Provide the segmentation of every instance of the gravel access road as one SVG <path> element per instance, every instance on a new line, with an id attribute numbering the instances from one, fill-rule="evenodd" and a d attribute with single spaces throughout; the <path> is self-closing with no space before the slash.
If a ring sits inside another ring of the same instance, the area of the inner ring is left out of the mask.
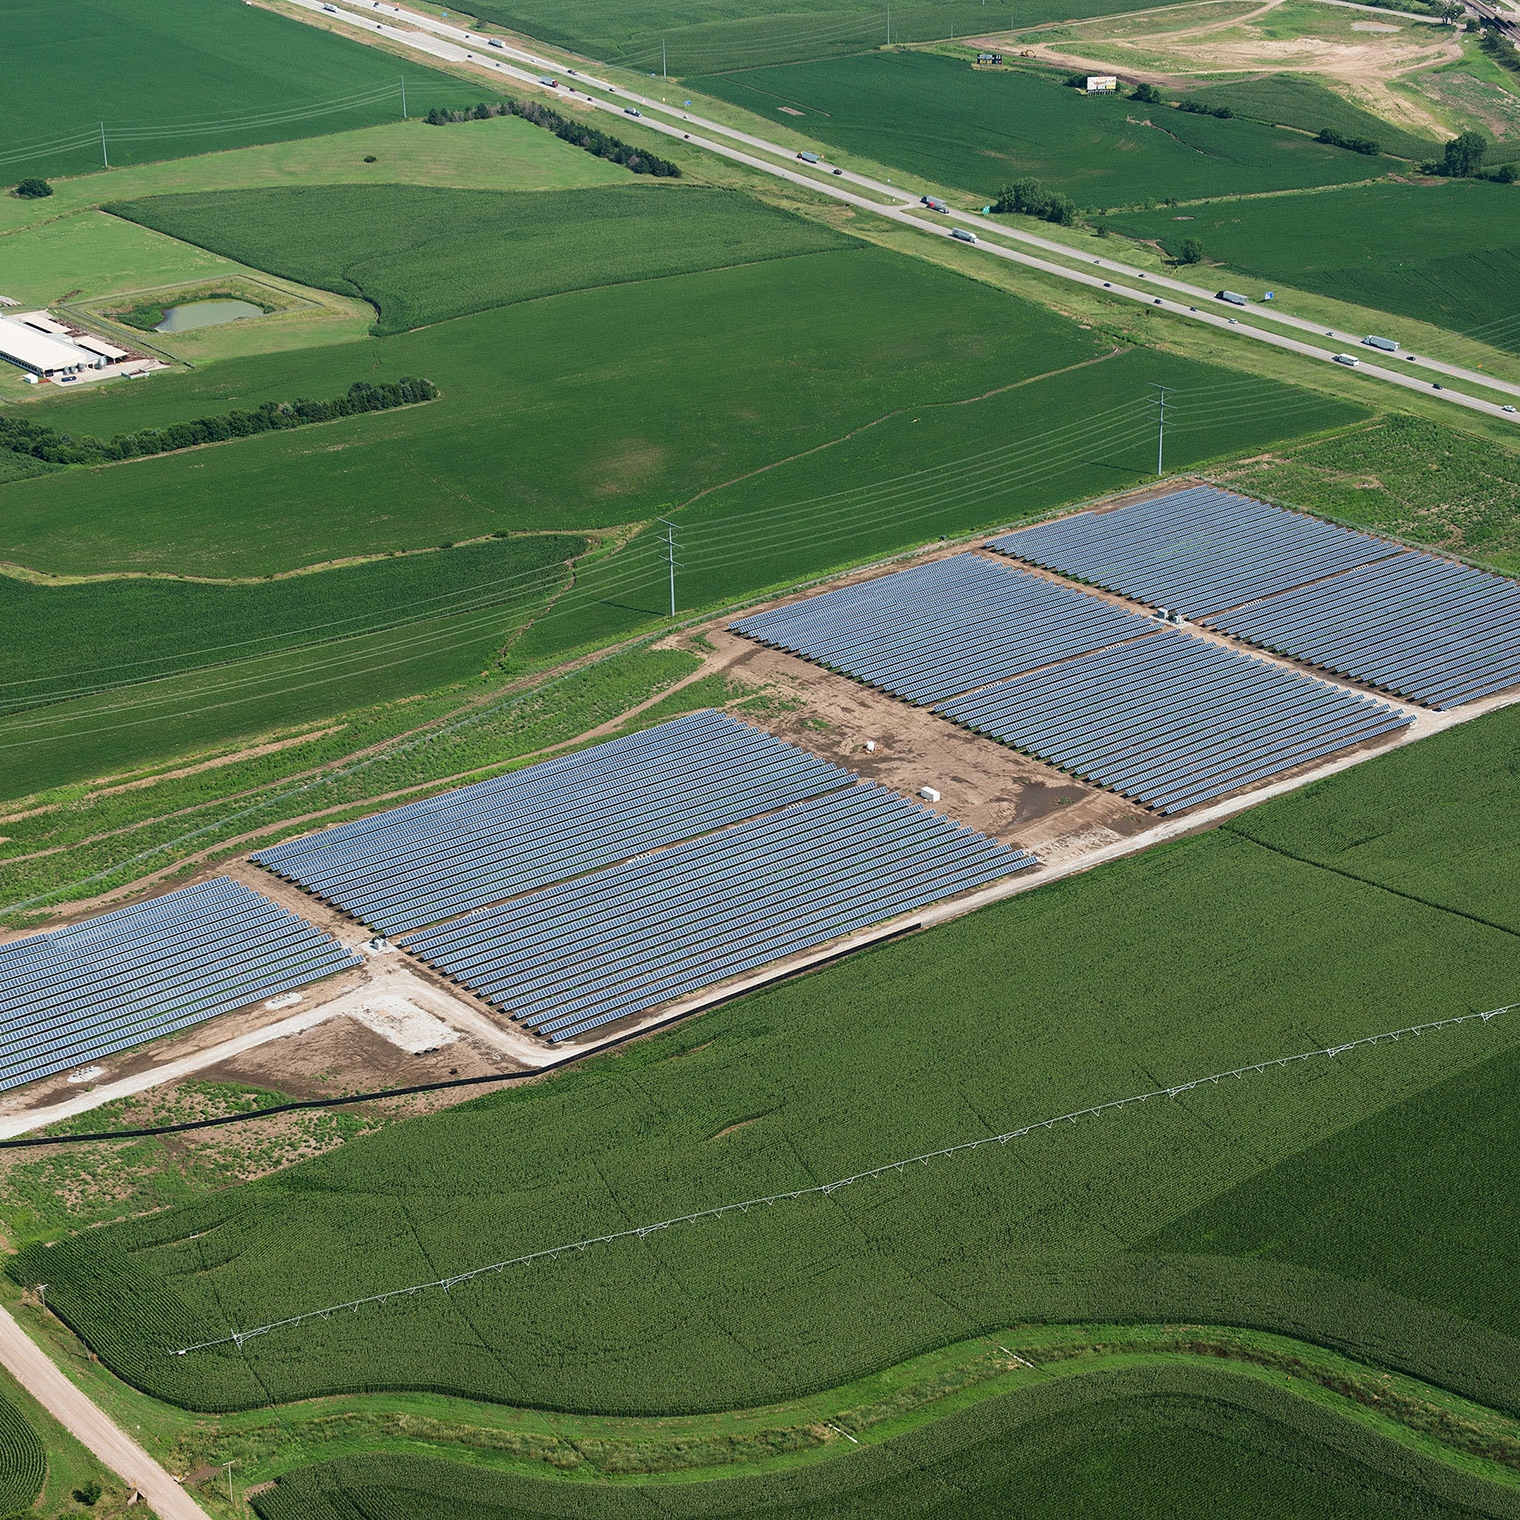
<path id="1" fill-rule="evenodd" d="M 682 110 L 680 106 L 631 91 L 500 38 L 495 39 L 391 3 L 336 5 L 327 0 L 290 0 L 295 7 L 355 27 L 358 37 L 379 36 L 445 62 L 464 63 L 614 115 L 636 114 L 645 127 L 931 235 L 948 236 L 975 228 L 976 242 L 964 244 L 968 251 L 996 257 L 1206 325 L 1227 334 L 1260 342 L 1323 363 L 1335 363 L 1335 353 L 1349 353 L 1358 363 L 1336 366 L 1347 373 L 1435 396 L 1444 402 L 1520 425 L 1520 414 L 1506 413 L 1503 404 L 1451 389 L 1445 381 L 1458 380 L 1520 398 L 1520 385 L 1422 355 L 1408 369 L 1371 361 L 1360 339 L 1278 309 L 1257 308 L 1255 316 L 1332 343 L 1312 342 L 1261 326 L 1216 299 L 1214 292 L 1170 276 L 1147 273 L 1116 260 L 1093 258 L 1090 268 L 1073 268 L 1024 250 L 1037 249 L 1070 261 L 1086 260 L 1081 250 L 953 208 L 944 214 L 926 211 L 914 191 L 829 165 L 800 166 L 796 155 L 812 145 L 787 146 Z"/>
<path id="2" fill-rule="evenodd" d="M 74 1436 L 131 1488 L 135 1488 L 161 1520 L 212 1520 L 207 1513 L 160 1464 L 119 1427 L 61 1371 L 6 1310 L 0 1308 L 0 1363 Z"/>

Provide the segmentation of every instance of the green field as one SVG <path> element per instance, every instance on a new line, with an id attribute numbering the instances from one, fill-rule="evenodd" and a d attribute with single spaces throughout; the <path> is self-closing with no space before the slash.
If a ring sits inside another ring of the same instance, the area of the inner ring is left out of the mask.
<path id="1" fill-rule="evenodd" d="M 1166 468 L 1178 471 L 1225 454 L 1255 453 L 1265 440 L 1342 425 L 1355 419 L 1356 408 L 1271 381 L 1255 380 L 1148 348 L 1129 350 L 967 403 L 913 407 L 840 442 L 706 495 L 674 515 L 680 544 L 677 607 L 694 610 L 823 573 L 835 566 L 901 550 L 940 535 L 957 536 L 1143 482 L 1155 468 L 1154 384 L 1170 388 Z M 542 656 L 571 648 L 588 639 L 622 636 L 668 612 L 668 587 L 660 527 L 644 531 L 618 557 L 590 566 L 551 615 L 535 623 L 520 652 Z"/>
<path id="2" fill-rule="evenodd" d="M 21 1411 L 7 1399 L 0 1397 L 0 1512 L 8 1515 L 29 1509 L 43 1486 L 47 1471 L 46 1455 L 39 1435 Z"/>
<path id="3" fill-rule="evenodd" d="M 102 166 L 100 127 L 104 119 L 107 156 L 112 164 L 143 163 L 337 131 L 401 117 L 400 79 L 405 74 L 409 110 L 457 98 L 460 84 L 450 77 L 237 0 L 68 0 L 40 7 L 28 0 L 0 0 L 0 33 L 7 41 L 0 59 L 0 92 L 8 107 L 0 134 L 0 176 L 84 174 Z"/>
<path id="4" fill-rule="evenodd" d="M 1374 178 L 1394 167 L 1390 162 L 1323 146 L 1302 135 L 1249 120 L 1224 121 L 1116 98 L 1087 97 L 1043 73 L 974 70 L 968 61 L 926 53 L 875 53 L 852 58 L 694 79 L 691 86 L 787 125 L 789 138 L 836 148 L 991 199 L 1003 183 L 1028 174 L 1086 207 L 1131 206 L 1154 200 L 1303 188 Z"/>
<path id="5" fill-rule="evenodd" d="M 10 1269 L 24 1283 L 46 1265 L 50 1302 L 118 1372 L 155 1393 L 197 1407 L 260 1405 L 346 1389 L 414 1387 L 530 1406 L 653 1413 L 749 1406 L 834 1384 L 948 1341 L 1023 1321 L 1160 1318 L 1284 1326 L 1514 1411 L 1520 1332 L 1497 1295 L 1482 1324 L 1465 1317 L 1453 1283 L 1430 1280 L 1416 1300 L 1355 1278 L 1247 1257 L 1217 1260 L 1155 1249 L 1157 1232 L 1301 1152 L 1518 1046 L 1520 1025 L 1502 1020 L 1282 1069 L 789 1204 L 567 1256 L 461 1287 L 183 1357 L 165 1353 L 236 1328 L 639 1222 L 820 1180 L 1175 1080 L 1513 1000 L 1516 932 L 1468 917 L 1460 893 L 1485 889 L 1485 856 L 1470 870 L 1433 800 L 1449 799 L 1513 838 L 1517 792 L 1464 786 L 1520 737 L 1520 712 L 1509 709 L 1330 779 L 1306 805 L 1337 791 L 1364 831 L 1402 827 L 1430 882 L 1425 901 L 1250 839 L 1251 820 L 1077 876 L 738 1003 L 551 1080 L 393 1128 L 258 1183 L 22 1254 Z M 1297 798 L 1268 814 L 1282 830 Z"/>
<path id="6" fill-rule="evenodd" d="M 252 358 L 38 405 L 37 416 L 98 437 L 297 395 L 338 394 L 355 380 L 426 374 L 444 393 L 425 408 L 403 409 L 104 469 L 80 470 L 7 486 L 0 557 L 50 572 L 166 571 L 221 576 L 265 575 L 341 557 L 462 540 L 499 530 L 572 529 L 641 521 L 668 505 L 914 404 L 961 399 L 1104 352 L 1102 340 L 1039 308 L 923 263 L 866 246 L 579 293 L 508 307 L 367 344 Z M 913 311 L 914 323 L 876 320 L 881 312 Z"/>
<path id="7" fill-rule="evenodd" d="M 1520 572 L 1520 453 L 1428 420 L 1396 414 L 1338 436 L 1230 466 L 1216 475 L 1242 492 L 1264 494 L 1313 510 Z"/>
<path id="8" fill-rule="evenodd" d="M 1035 25 L 1058 18 L 1106 14 L 1135 7 L 1124 0 L 1015 0 L 991 9 L 979 0 L 911 0 L 892 7 L 889 38 L 884 9 L 873 0 L 839 0 L 805 8 L 793 0 L 639 0 L 612 10 L 601 0 L 473 0 L 472 14 L 648 75 L 665 67 L 674 75 L 688 75 L 857 53 L 890 41 L 898 43 L 933 41 L 1010 27 Z"/>
<path id="9" fill-rule="evenodd" d="M 606 285 L 619 285 L 851 246 L 849 238 L 731 191 L 645 186 L 524 194 L 400 185 L 361 185 L 222 192 L 113 203 L 106 209 L 171 237 L 277 275 L 367 300 L 378 309 L 377 333 L 392 334 L 499 306 Z"/>
<path id="10" fill-rule="evenodd" d="M 1286 74 L 1272 74 L 1262 78 L 1218 81 L 1187 91 L 1185 96 L 1213 107 L 1228 106 L 1240 117 L 1297 128 L 1314 134 L 1328 126 L 1349 138 L 1364 137 L 1378 142 L 1386 154 L 1422 161 L 1439 156 L 1439 144 L 1433 139 L 1416 135 L 1360 107 L 1314 79 Z"/>
<path id="11" fill-rule="evenodd" d="M 1514 353 L 1520 350 L 1520 188 L 1478 181 L 1439 181 L 1419 184 L 1390 184 L 1326 191 L 1309 196 L 1221 202 L 1175 210 L 1125 213 L 1108 219 L 1109 226 L 1132 237 L 1157 240 L 1174 256 L 1186 236 L 1200 238 L 1209 259 L 1269 283 L 1278 282 L 1462 332 Z"/>
<path id="12" fill-rule="evenodd" d="M 407 1455 L 357 1456 L 298 1471 L 253 1502 L 262 1520 L 629 1520 L 635 1516 L 687 1517 L 691 1520 L 1074 1520 L 1327 1520 L 1464 1520 L 1520 1513 L 1512 1493 L 1450 1471 L 1285 1394 L 1209 1368 L 1158 1369 L 1117 1372 L 1045 1386 L 941 1418 L 928 1427 L 812 1468 L 783 1475 L 664 1485 L 556 1483 Z"/>
<path id="13" fill-rule="evenodd" d="M 367 661 L 384 662 L 388 642 L 372 635 L 393 630 L 395 648 L 409 647 L 425 631 L 436 644 L 459 643 L 441 662 L 407 668 L 412 690 L 479 670 L 482 649 L 506 633 L 566 580 L 566 562 L 587 547 L 581 536 L 549 534 L 494 541 L 256 583 L 217 585 L 170 579 L 129 579 L 48 586 L 0 577 L 0 646 L 8 650 L 7 669 L 0 683 L 0 713 L 7 714 L 108 688 L 122 688 L 189 671 L 220 667 L 222 684 L 247 681 L 254 664 L 278 682 L 278 668 L 299 669 L 271 656 L 322 649 L 321 660 L 352 667 L 348 641 L 359 641 Z M 457 631 L 449 638 L 435 638 L 442 618 Z"/>

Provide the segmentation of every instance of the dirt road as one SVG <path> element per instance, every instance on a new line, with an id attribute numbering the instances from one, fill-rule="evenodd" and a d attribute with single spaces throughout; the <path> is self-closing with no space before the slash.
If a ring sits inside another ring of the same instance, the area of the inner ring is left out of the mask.
<path id="1" fill-rule="evenodd" d="M 0 1308 L 0 1363 L 71 1433 L 130 1487 L 135 1487 L 161 1520 L 210 1520 L 209 1516 L 180 1486 L 167 1471 L 121 1429 L 62 1373 L 46 1354 L 30 1339 L 9 1313 Z"/>

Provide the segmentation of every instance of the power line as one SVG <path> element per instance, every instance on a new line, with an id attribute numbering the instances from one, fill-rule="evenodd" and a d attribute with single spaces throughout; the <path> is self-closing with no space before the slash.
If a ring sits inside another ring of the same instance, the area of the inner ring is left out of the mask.
<path id="1" fill-rule="evenodd" d="M 452 1275 L 308 1311 L 168 1353 L 180 1356 L 229 1344 L 241 1349 L 249 1340 L 279 1330 L 436 1289 L 446 1291 L 486 1275 L 557 1258 L 566 1253 L 633 1239 L 641 1240 L 659 1231 L 813 1196 L 828 1196 L 848 1186 L 994 1145 L 1004 1145 L 1065 1123 L 1076 1123 L 1158 1098 L 1176 1099 L 1199 1088 L 1319 1058 L 1333 1058 L 1355 1050 L 1479 1021 L 1486 1026 L 1491 1020 L 1520 1006 L 1516 1004 L 1387 1031 L 1316 1049 L 1254 1063 L 1042 1119 L 1005 1132 L 973 1139 L 883 1164 L 824 1183 L 728 1203 L 655 1222 L 528 1252 Z"/>

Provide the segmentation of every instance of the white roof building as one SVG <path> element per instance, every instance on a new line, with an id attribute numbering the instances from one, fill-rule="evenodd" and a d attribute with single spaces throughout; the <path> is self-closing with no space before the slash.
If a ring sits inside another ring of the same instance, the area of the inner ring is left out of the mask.
<path id="1" fill-rule="evenodd" d="M 9 317 L 0 317 L 0 357 L 24 369 L 45 377 L 57 374 L 74 373 L 87 368 L 104 368 L 108 361 L 104 355 L 93 353 L 64 339 L 48 335 L 34 327 Z"/>

